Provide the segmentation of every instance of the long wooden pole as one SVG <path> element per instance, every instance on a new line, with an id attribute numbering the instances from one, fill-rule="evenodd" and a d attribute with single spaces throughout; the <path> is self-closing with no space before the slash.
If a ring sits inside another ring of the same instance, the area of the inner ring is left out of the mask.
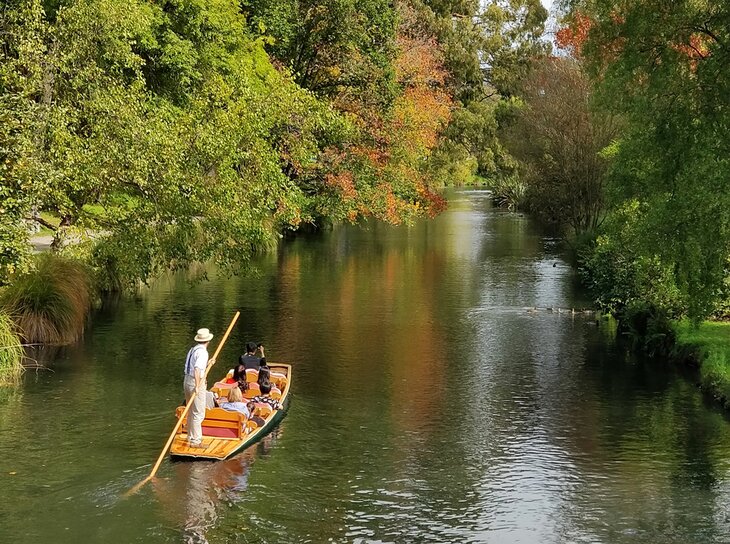
<path id="1" fill-rule="evenodd" d="M 188 401 L 175 426 L 157 460 L 152 470 L 148 476 L 138 484 L 128 491 L 128 496 L 139 490 L 142 486 L 154 477 L 165 455 L 172 443 L 177 432 L 189 411 L 198 391 L 196 390 Z M 217 359 L 219 354 L 231 331 L 240 315 L 238 310 L 233 317 L 212 358 L 206 368 L 204 379 L 206 379 L 209 371 Z"/>

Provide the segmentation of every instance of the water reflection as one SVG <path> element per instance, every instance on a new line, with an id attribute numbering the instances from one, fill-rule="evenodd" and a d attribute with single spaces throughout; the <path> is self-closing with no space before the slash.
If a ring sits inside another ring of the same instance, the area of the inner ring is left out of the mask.
<path id="1" fill-rule="evenodd" d="M 612 325 L 583 317 L 528 309 L 554 307 L 578 308 L 587 306 L 556 243 L 525 217 L 493 209 L 482 193 L 456 193 L 449 211 L 434 221 L 398 229 L 373 223 L 295 239 L 257 261 L 258 275 L 228 278 L 209 270 L 210 282 L 191 284 L 188 277 L 176 274 L 98 314 L 83 343 L 59 351 L 53 361 L 53 373 L 27 374 L 21 395 L 0 398 L 0 476 L 6 498 L 0 502 L 0 542 L 212 542 L 514 542 L 709 543 L 730 541 L 730 427 L 724 416 L 706 404 L 691 383 L 655 362 L 632 359 L 616 344 Z M 222 331 L 235 309 L 243 310 L 241 319 L 220 358 L 221 374 L 234 363 L 245 340 L 264 340 L 271 359 L 294 363 L 293 400 L 287 417 L 269 441 L 225 463 L 163 463 L 158 484 L 125 501 L 108 498 L 142 479 L 173 424 L 172 411 L 181 398 L 182 365 L 192 332 L 201 326 Z"/>
<path id="2" fill-rule="evenodd" d="M 249 484 L 250 472 L 258 457 L 267 455 L 280 436 L 280 429 L 276 429 L 253 447 L 231 458 L 219 462 L 203 461 L 180 461 L 172 463 L 172 470 L 163 478 L 156 478 L 151 482 L 157 507 L 160 515 L 167 519 L 170 526 L 181 528 L 182 541 L 188 544 L 208 544 L 208 532 L 217 526 L 222 512 L 245 500 Z M 245 520 L 241 520 L 240 525 L 241 530 L 245 529 Z"/>

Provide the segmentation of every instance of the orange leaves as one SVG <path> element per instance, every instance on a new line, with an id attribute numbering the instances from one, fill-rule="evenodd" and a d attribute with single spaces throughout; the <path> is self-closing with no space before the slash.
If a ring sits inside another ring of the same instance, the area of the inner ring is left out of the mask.
<path id="1" fill-rule="evenodd" d="M 393 126 L 400 137 L 400 144 L 411 153 L 423 157 L 437 144 L 442 128 L 449 122 L 452 106 L 452 101 L 446 93 L 420 87 L 407 90 L 395 103 Z"/>
<path id="2" fill-rule="evenodd" d="M 582 12 L 576 11 L 572 16 L 568 26 L 564 27 L 557 31 L 555 39 L 556 43 L 559 48 L 569 50 L 577 57 L 581 56 L 583 47 L 588 38 L 590 30 L 595 22 Z"/>
<path id="3" fill-rule="evenodd" d="M 395 61 L 396 78 L 401 85 L 408 86 L 442 86 L 445 82 L 448 74 L 443 65 L 441 50 L 439 45 L 434 38 L 424 37 L 419 38 L 403 35 L 397 37 L 398 54 Z"/>
<path id="4" fill-rule="evenodd" d="M 372 101 L 368 96 L 345 89 L 333 99 L 334 107 L 347 115 L 349 121 L 357 128 L 358 138 L 337 150 L 333 150 L 322 160 L 326 166 L 322 171 L 328 202 L 337 209 L 340 218 L 353 221 L 367 215 L 396 225 L 425 215 L 434 216 L 445 208 L 445 201 L 429 188 L 430 181 L 426 161 L 433 148 L 438 144 L 441 133 L 450 120 L 454 102 L 446 89 L 448 73 L 444 67 L 441 46 L 406 5 L 401 5 L 401 17 L 395 44 L 395 56 L 391 59 L 397 85 L 395 97 L 387 101 Z"/>
<path id="5" fill-rule="evenodd" d="M 447 73 L 443 65 L 442 54 L 438 44 L 432 37 L 408 35 L 399 35 L 397 42 L 398 50 L 395 65 L 398 83 L 404 87 L 404 93 L 396 100 L 392 124 L 398 142 L 414 161 L 423 158 L 437 143 L 442 129 L 448 123 L 453 105 L 453 100 L 444 88 Z"/>
<path id="6" fill-rule="evenodd" d="M 709 42 L 708 36 L 698 33 L 694 33 L 689 36 L 689 40 L 684 43 L 679 43 L 671 44 L 671 46 L 674 50 L 687 57 L 691 71 L 696 72 L 698 61 L 707 57 L 710 55 Z"/>
<path id="7" fill-rule="evenodd" d="M 342 171 L 335 173 L 328 173 L 325 177 L 325 184 L 329 187 L 336 189 L 345 201 L 354 200 L 357 198 L 358 194 L 356 187 L 355 189 L 354 177 L 351 171 Z"/>

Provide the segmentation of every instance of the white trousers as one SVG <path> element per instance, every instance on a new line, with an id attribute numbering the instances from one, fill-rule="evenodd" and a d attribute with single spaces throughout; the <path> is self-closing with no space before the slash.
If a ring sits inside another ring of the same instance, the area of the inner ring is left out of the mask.
<path id="1" fill-rule="evenodd" d="M 202 382 L 187 416 L 187 421 L 188 439 L 191 444 L 200 443 L 202 439 L 202 423 L 205 417 L 206 405 L 206 384 Z M 195 377 L 186 374 L 184 381 L 184 390 L 186 403 L 189 401 L 195 391 Z"/>

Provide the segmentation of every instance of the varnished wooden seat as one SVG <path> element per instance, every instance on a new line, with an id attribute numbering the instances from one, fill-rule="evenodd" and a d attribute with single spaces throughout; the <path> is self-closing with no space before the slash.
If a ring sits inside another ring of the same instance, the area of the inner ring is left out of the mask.
<path id="1" fill-rule="evenodd" d="M 234 411 L 230 411 L 219 408 L 207 409 L 202 425 L 203 436 L 223 438 L 241 438 L 243 435 L 244 426 L 247 420 L 244 414 Z M 179 417 L 185 407 L 178 407 L 176 415 Z M 182 425 L 186 425 L 185 421 Z"/>

